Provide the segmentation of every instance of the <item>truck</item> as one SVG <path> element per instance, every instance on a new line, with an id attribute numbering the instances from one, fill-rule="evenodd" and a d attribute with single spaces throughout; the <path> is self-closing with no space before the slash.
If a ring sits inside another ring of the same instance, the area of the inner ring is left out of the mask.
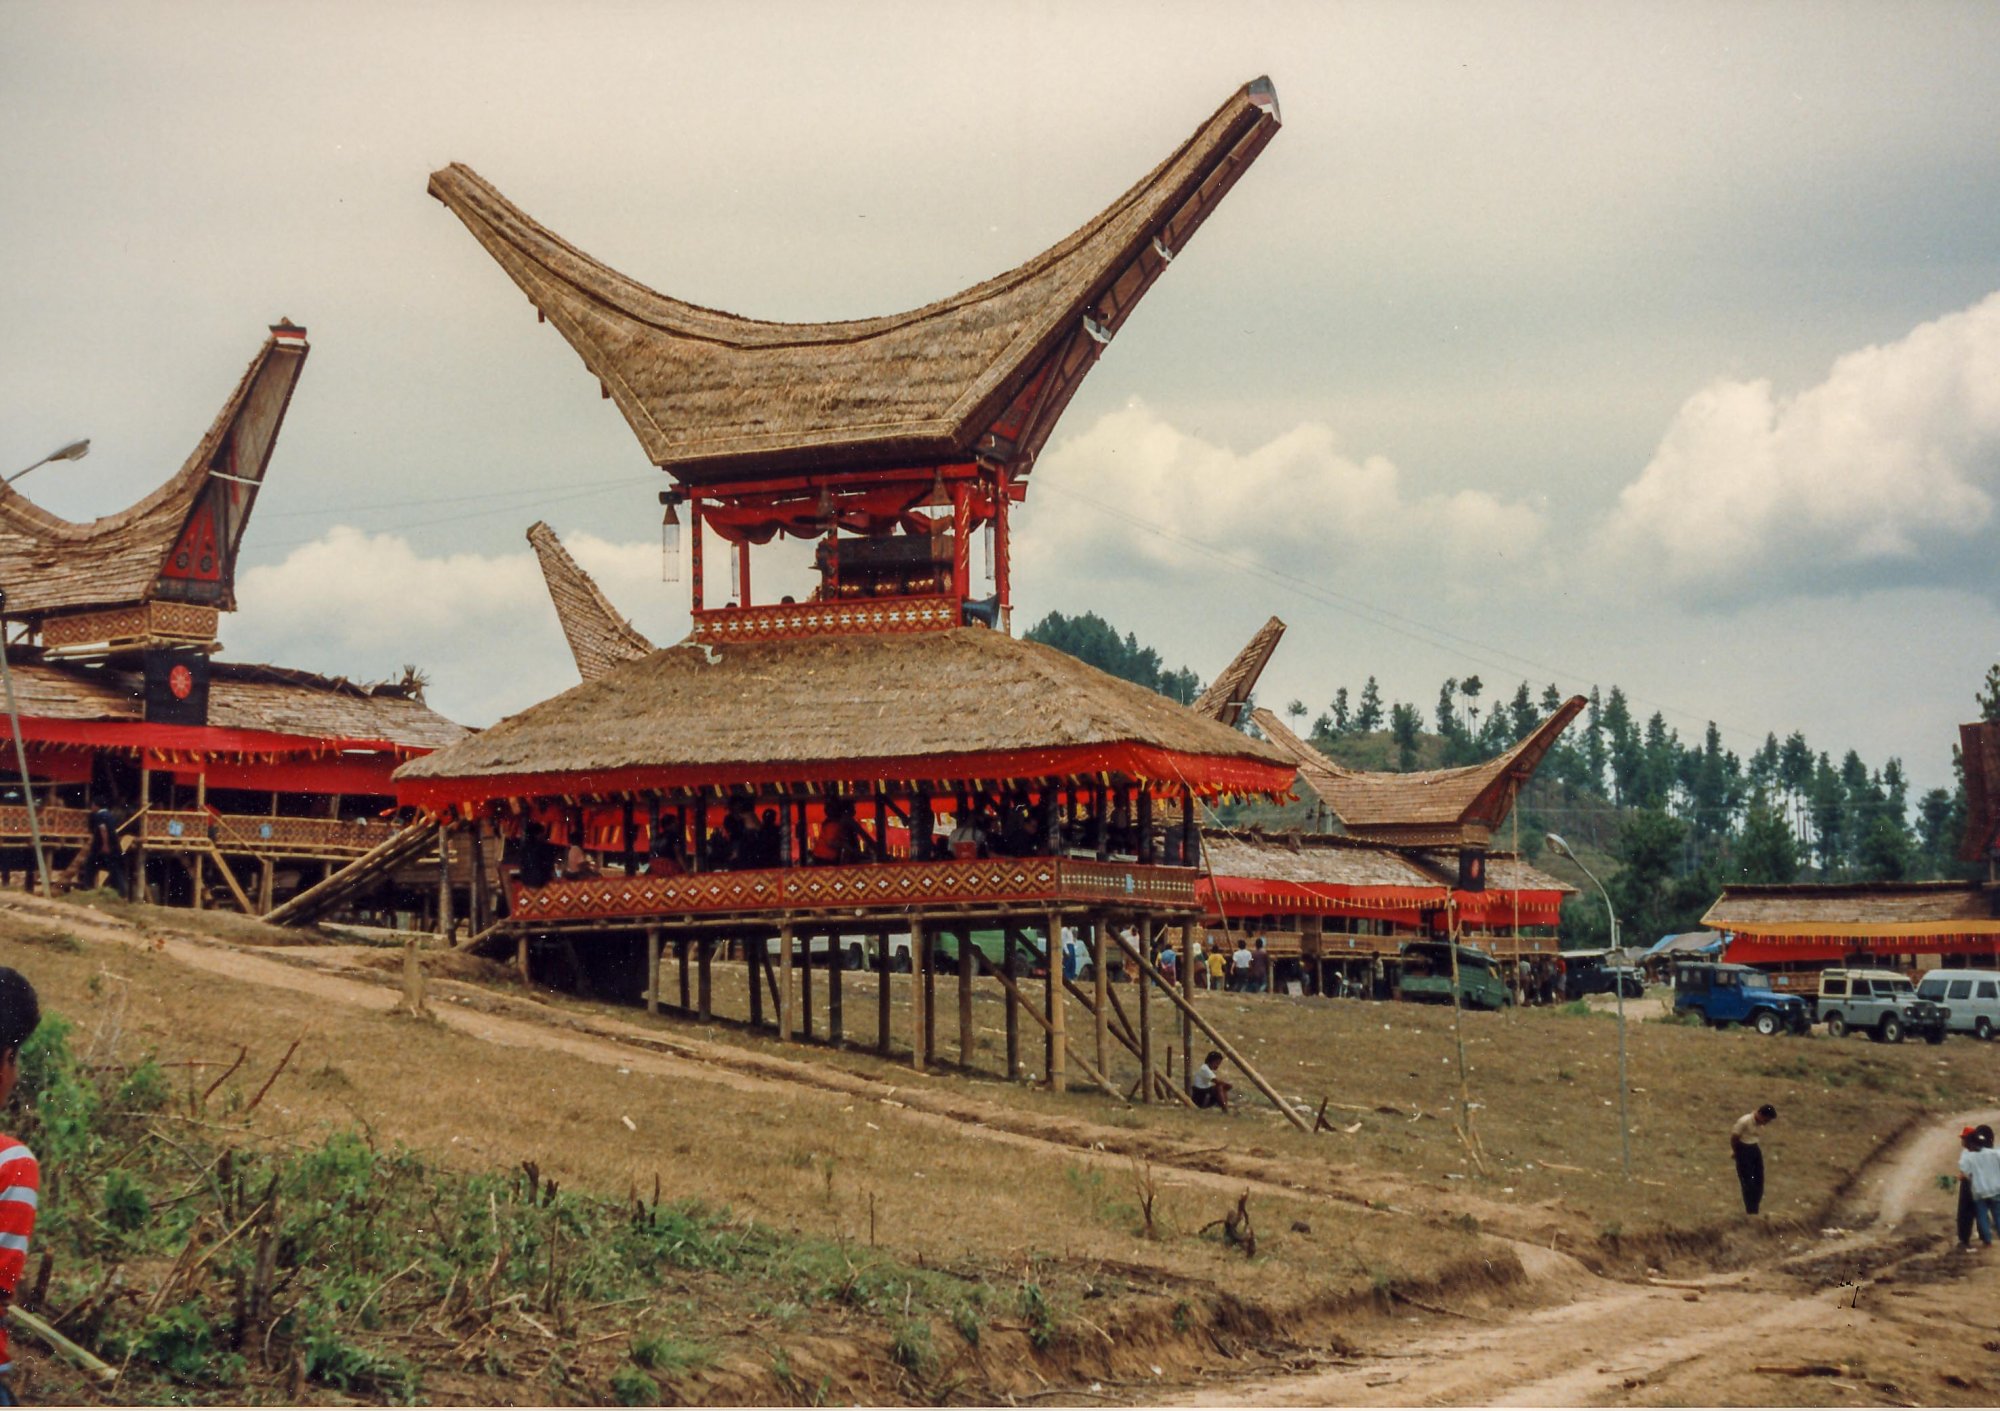
<path id="1" fill-rule="evenodd" d="M 1733 1023 L 1744 1024 L 1767 1036 L 1789 1033 L 1802 1035 L 1811 1031 L 1812 1013 L 1802 997 L 1777 993 L 1762 972 L 1748 966 L 1719 962 L 1684 963 L 1675 969 L 1675 1015 L 1693 1014 L 1709 1027 L 1721 1028 Z"/>
<path id="2" fill-rule="evenodd" d="M 1414 941 L 1403 945 L 1395 996 L 1404 1001 L 1446 1004 L 1452 1003 L 1452 966 L 1450 941 Z M 1457 946 L 1459 1000 L 1463 1009 L 1498 1010 L 1513 1004 L 1512 990 L 1494 973 L 1494 958 L 1475 948 L 1463 945 Z"/>
<path id="3" fill-rule="evenodd" d="M 1831 967 L 1821 971 L 1814 1009 L 1816 1021 L 1825 1023 L 1829 1036 L 1839 1038 L 1852 1031 L 1865 1031 L 1874 1042 L 1901 1042 L 1906 1035 L 1916 1035 L 1935 1045 L 1945 1041 L 1951 1010 L 1919 995 L 1912 981 L 1899 971 L 1877 968 Z"/>

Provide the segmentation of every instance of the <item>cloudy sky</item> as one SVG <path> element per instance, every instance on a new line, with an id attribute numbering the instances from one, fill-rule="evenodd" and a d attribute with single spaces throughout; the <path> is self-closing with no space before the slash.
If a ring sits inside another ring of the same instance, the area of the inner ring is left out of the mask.
<path id="1" fill-rule="evenodd" d="M 275 318 L 307 324 L 314 347 L 249 533 L 228 655 L 376 677 L 417 662 L 446 713 L 484 724 L 575 680 L 522 532 L 543 517 L 656 641 L 686 630 L 685 586 L 660 583 L 655 471 L 574 355 L 424 186 L 431 169 L 463 160 L 568 239 L 636 279 L 695 302 L 779 321 L 850 317 L 908 309 L 1012 266 L 1074 229 L 1153 165 L 1243 80 L 1272 75 L 1286 125 L 1094 369 L 1037 469 L 1018 529 L 1017 622 L 1091 607 L 1207 676 L 1272 612 L 1293 628 L 1259 696 L 1320 704 L 1369 675 L 1428 709 L 1444 676 L 1622 686 L 1687 736 L 1714 718 L 1737 750 L 1798 727 L 1820 748 L 1899 756 L 1922 785 L 1947 782 L 1951 739 L 2000 643 L 1994 500 L 2000 493 L 1999 9 L 1981 5 L 785 4 L 56 5 L 0 0 L 1 472 L 87 434 L 92 456 L 23 485 L 56 512 L 83 519 L 123 507 L 179 466 Z M 799 575 L 797 545 L 759 551 L 760 586 Z"/>

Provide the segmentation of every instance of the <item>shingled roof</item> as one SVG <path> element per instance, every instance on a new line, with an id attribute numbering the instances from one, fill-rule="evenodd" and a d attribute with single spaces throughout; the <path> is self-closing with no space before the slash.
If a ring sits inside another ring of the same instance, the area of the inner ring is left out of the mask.
<path id="1" fill-rule="evenodd" d="M 1961 751 L 1966 799 L 1966 829 L 1958 855 L 1964 861 L 1984 861 L 2000 849 L 2000 722 L 1977 722 L 1961 725 Z"/>
<path id="2" fill-rule="evenodd" d="M 130 605 L 168 596 L 233 611 L 233 565 L 242 532 L 308 350 L 303 330 L 283 321 L 274 327 L 208 431 L 178 472 L 147 497 L 122 511 L 85 523 L 70 522 L 44 510 L 10 487 L 0 486 L 0 580 L 7 588 L 7 617 L 33 620 L 56 612 Z M 169 581 L 161 577 L 206 496 L 216 515 L 208 524 L 215 561 L 211 574 Z M 176 584 L 201 584 L 198 595 Z"/>
<path id="3" fill-rule="evenodd" d="M 1136 759 L 1149 777 L 1212 791 L 1279 792 L 1289 785 L 1289 767 L 1279 751 L 1049 647 L 972 627 L 901 635 L 862 634 L 711 646 L 687 641 L 626 663 L 397 772 L 400 796 L 426 807 L 501 797 L 606 794 L 637 788 L 759 783 L 952 779 L 949 769 L 966 769 L 987 780 L 1120 770 Z"/>
<path id="4" fill-rule="evenodd" d="M 1450 885 L 1390 848 L 1346 838 L 1321 835 L 1292 838 L 1254 833 L 1203 829 L 1205 863 L 1216 876 L 1328 886 L 1421 888 L 1442 894 Z"/>
<path id="5" fill-rule="evenodd" d="M 468 729 L 433 712 L 413 689 L 401 683 L 358 683 L 285 668 L 217 661 L 211 664 L 207 728 L 287 735 L 306 741 L 367 741 L 412 751 L 437 749 L 467 736 Z M 11 667 L 24 736 L 37 739 L 36 721 L 144 724 L 143 684 L 140 672 L 45 661 L 22 661 Z"/>
<path id="6" fill-rule="evenodd" d="M 1201 694 L 1192 707 L 1197 713 L 1233 727 L 1239 723 L 1245 706 L 1286 629 L 1286 624 L 1273 615 L 1252 637 L 1249 642 Z"/>
<path id="7" fill-rule="evenodd" d="M 527 530 L 527 538 L 535 550 L 560 623 L 582 678 L 587 682 L 622 663 L 652 653 L 654 645 L 618 613 L 587 572 L 576 563 L 547 523 L 538 521 Z"/>
<path id="8" fill-rule="evenodd" d="M 849 469 L 966 460 L 975 450 L 1025 473 L 1082 376 L 1139 299 L 1280 126 L 1274 89 L 1261 77 L 1236 92 L 1158 167 L 1078 231 L 1015 270 L 905 314 L 842 322 L 787 324 L 755 320 L 692 305 L 656 292 L 599 263 L 532 219 L 469 168 L 455 163 L 432 174 L 428 190 L 458 217 L 572 345 L 629 422 L 651 461 L 697 484 L 802 466 Z"/>
<path id="9" fill-rule="evenodd" d="M 1512 748 L 1480 765 L 1404 773 L 1354 771 L 1335 763 L 1292 733 L 1269 709 L 1255 710 L 1251 717 L 1260 731 L 1296 763 L 1300 779 L 1331 809 L 1351 836 L 1406 846 L 1484 845 L 1507 814 L 1518 791 L 1532 776 L 1550 747 L 1586 703 L 1582 696 L 1572 697 Z"/>
<path id="10" fill-rule="evenodd" d="M 1968 881 L 1808 884 L 1728 886 L 1700 923 L 1710 929 L 1765 934 L 1812 934 L 1825 932 L 1825 928 L 1861 928 L 1894 934 L 1894 928 L 1947 929 L 1958 923 L 1994 922 L 1996 894 Z"/>

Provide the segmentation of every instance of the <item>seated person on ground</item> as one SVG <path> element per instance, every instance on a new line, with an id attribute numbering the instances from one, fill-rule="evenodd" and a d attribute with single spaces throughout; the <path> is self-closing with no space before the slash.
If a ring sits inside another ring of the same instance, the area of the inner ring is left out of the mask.
<path id="1" fill-rule="evenodd" d="M 1214 1108 L 1227 1112 L 1232 1084 L 1218 1079 L 1217 1069 L 1224 1059 L 1220 1051 L 1211 1051 L 1194 1071 L 1190 1080 L 1191 1096 L 1196 1108 Z"/>

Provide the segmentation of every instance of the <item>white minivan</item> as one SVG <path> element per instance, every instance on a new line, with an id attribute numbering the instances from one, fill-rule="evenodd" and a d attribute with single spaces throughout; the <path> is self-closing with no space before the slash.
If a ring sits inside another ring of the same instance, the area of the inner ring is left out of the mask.
<path id="1" fill-rule="evenodd" d="M 1972 1033 L 1979 1040 L 1990 1040 L 2000 1029 L 2000 972 L 1938 968 L 1924 974 L 1918 987 L 1918 996 L 1949 1008 L 1948 1032 Z"/>

